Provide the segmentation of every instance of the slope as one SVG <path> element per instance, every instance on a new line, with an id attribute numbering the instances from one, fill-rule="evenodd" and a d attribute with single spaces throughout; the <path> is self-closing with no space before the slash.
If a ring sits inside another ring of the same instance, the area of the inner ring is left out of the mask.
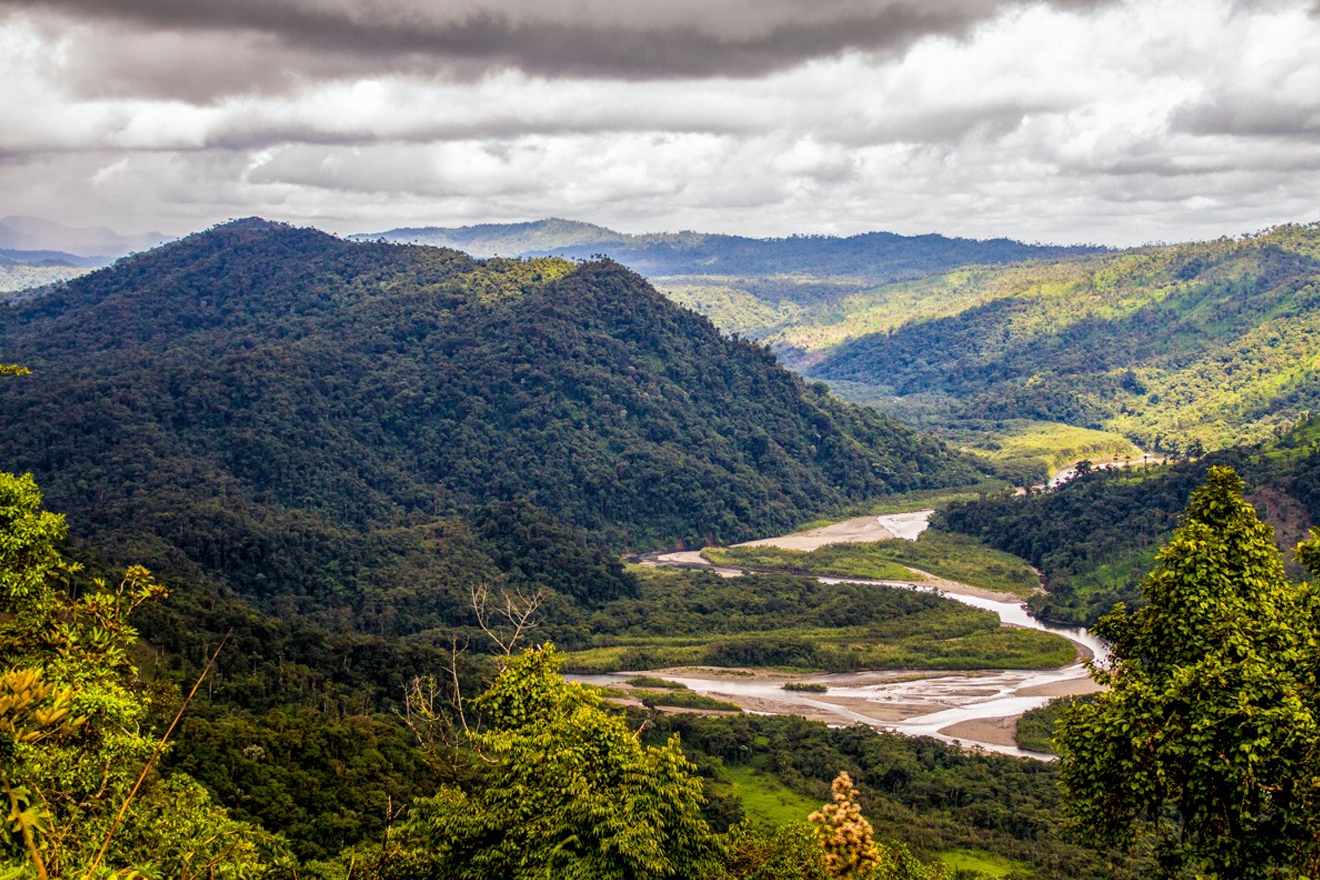
<path id="1" fill-rule="evenodd" d="M 943 312 L 875 328 L 879 331 L 843 342 L 839 327 L 817 331 L 823 348 L 809 374 L 823 379 L 861 382 L 954 418 L 1037 419 L 1120 432 L 1144 446 L 1173 450 L 1257 441 L 1279 433 L 1320 399 L 1320 225 L 1282 227 L 1254 237 L 1145 249 L 1051 264 L 1017 266 L 929 279 L 918 286 L 943 295 Z"/>
<path id="2" fill-rule="evenodd" d="M 438 559 L 467 574 L 491 572 L 492 544 L 472 527 L 482 505 L 527 506 L 540 534 L 560 522 L 558 543 L 589 542 L 578 530 L 591 530 L 614 547 L 726 541 L 787 528 L 820 508 L 883 493 L 965 481 L 975 474 L 962 456 L 870 412 L 844 405 L 781 369 L 766 349 L 722 336 L 706 320 L 673 306 L 636 275 L 611 262 L 476 260 L 452 251 L 344 241 L 316 232 L 247 219 L 126 259 L 7 312 L 0 340 L 6 361 L 28 364 L 34 375 L 0 388 L 0 460 L 8 469 L 35 471 L 52 508 L 68 513 L 83 537 L 150 565 L 215 580 L 278 609 L 369 615 L 381 628 L 435 626 L 461 611 L 462 597 L 409 583 L 409 574 L 431 579 Z M 600 594 L 576 598 L 602 600 L 622 589 L 605 578 Z M 418 619 L 390 624 L 419 601 Z"/>

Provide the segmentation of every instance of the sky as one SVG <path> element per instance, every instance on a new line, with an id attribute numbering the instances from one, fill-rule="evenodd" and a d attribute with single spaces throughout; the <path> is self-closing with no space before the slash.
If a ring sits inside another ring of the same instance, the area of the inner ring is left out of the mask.
<path id="1" fill-rule="evenodd" d="M 0 0 L 0 214 L 34 215 L 77 226 L 107 225 L 121 232 L 186 233 L 231 218 L 255 215 L 344 233 L 565 217 L 632 232 L 693 230 L 767 236 L 885 231 L 1123 246 L 1233 236 L 1283 223 L 1320 221 L 1320 0 L 662 0 Z"/>

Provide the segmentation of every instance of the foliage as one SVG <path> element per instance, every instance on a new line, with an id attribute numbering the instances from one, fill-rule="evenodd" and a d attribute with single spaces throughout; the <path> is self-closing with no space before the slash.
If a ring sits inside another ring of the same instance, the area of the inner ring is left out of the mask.
<path id="1" fill-rule="evenodd" d="M 668 691 L 635 691 L 632 695 L 649 708 L 667 707 L 709 711 L 722 711 L 741 712 L 741 708 L 732 703 L 689 691 Z"/>
<path id="2" fill-rule="evenodd" d="M 1056 764 L 974 753 L 930 739 L 906 737 L 861 726 L 834 728 L 799 718 L 746 715 L 734 716 L 650 716 L 648 730 L 657 741 L 679 731 L 684 744 L 704 766 L 713 757 L 741 775 L 767 774 L 818 804 L 830 796 L 832 779 L 843 769 L 867 791 L 866 814 L 883 836 L 904 844 L 922 860 L 951 849 L 988 851 L 1023 866 L 1023 872 L 1045 880 L 1110 880 L 1150 875 L 1152 865 L 1140 857 L 1083 847 L 1065 827 Z M 722 770 L 711 770 L 718 781 Z"/>
<path id="3" fill-rule="evenodd" d="M 470 788 L 443 787 L 436 796 L 418 800 L 400 834 L 401 845 L 423 851 L 432 862 L 431 876 L 474 878 L 574 877 L 587 878 L 629 877 L 648 878 L 709 876 L 719 869 L 718 843 L 701 813 L 701 786 L 674 738 L 660 747 L 644 746 L 620 717 L 606 713 L 596 696 L 558 677 L 556 653 L 549 646 L 514 656 L 489 689 L 473 703 L 486 725 L 471 737 L 478 778 Z"/>
<path id="4" fill-rule="evenodd" d="M 829 876 L 824 865 L 824 854 L 815 835 L 801 822 L 775 828 L 747 823 L 738 826 L 731 830 L 727 844 L 727 869 L 730 880 L 828 880 Z"/>
<path id="5" fill-rule="evenodd" d="M 884 280 L 916 277 L 962 265 L 1002 263 L 1091 252 L 1096 248 L 1029 245 L 1006 239 L 977 240 L 950 238 L 938 235 L 904 236 L 876 231 L 844 238 L 816 235 L 766 239 L 691 232 L 628 235 L 590 224 L 551 218 L 527 223 L 489 224 L 457 228 L 403 228 L 354 238 L 448 247 L 479 255 L 556 256 L 585 260 L 604 253 L 646 275 L 732 275 L 731 283 L 745 285 L 769 303 L 794 296 L 793 282 L 823 276 Z"/>
<path id="6" fill-rule="evenodd" d="M 1043 754 L 1055 754 L 1054 738 L 1058 721 L 1073 704 L 1093 700 L 1092 695 L 1059 697 L 1052 699 L 1045 705 L 1025 712 L 1018 720 L 1015 732 L 1015 741 L 1018 748 Z"/>
<path id="7" fill-rule="evenodd" d="M 840 345 L 808 371 L 814 377 L 886 386 L 890 398 L 922 398 L 947 408 L 946 419 L 1030 419 L 1056 422 L 1120 433 L 1146 448 L 1180 452 L 1198 443 L 1206 448 L 1268 439 L 1320 401 L 1314 334 L 1320 329 L 1320 267 L 1316 246 L 1320 225 L 1278 227 L 1253 237 L 1132 250 L 1065 261 L 1035 263 L 973 272 L 964 270 L 919 281 L 923 293 L 946 305 L 900 326 L 891 325 Z M 863 319 L 851 314 L 845 326 L 867 327 Z"/>
<path id="8" fill-rule="evenodd" d="M 856 803 L 853 783 L 847 772 L 840 772 L 832 784 L 832 801 L 807 817 L 814 827 L 825 853 L 825 867 L 830 877 L 840 880 L 855 880 L 872 874 L 880 862 L 880 854 L 873 837 L 873 829 L 869 822 L 862 816 L 860 806 Z"/>
<path id="9" fill-rule="evenodd" d="M 55 549 L 65 530 L 63 518 L 40 510 L 41 498 L 30 476 L 0 475 L 0 685 L 0 776 L 10 812 L 0 827 L 0 866 L 46 878 L 81 876 L 101 864 L 106 870 L 143 868 L 150 862 L 174 876 L 239 876 L 284 857 L 279 841 L 242 823 L 230 821 L 195 784 L 179 776 L 167 794 L 159 777 L 151 777 L 140 798 L 134 799 L 158 742 L 148 727 L 151 705 L 140 687 L 130 653 L 137 636 L 127 619 L 136 607 L 164 593 L 144 568 L 131 567 L 115 590 L 98 580 L 72 596 L 63 581 L 78 570 Z"/>
<path id="10" fill-rule="evenodd" d="M 497 581 L 551 585 L 566 601 L 557 611 L 631 593 L 633 586 L 601 553 L 601 547 L 694 544 L 782 531 L 820 511 L 894 492 L 968 483 L 978 476 L 970 459 L 868 410 L 848 406 L 787 373 L 761 345 L 723 336 L 707 321 L 666 301 L 638 276 L 611 262 L 473 260 L 453 251 L 342 241 L 317 232 L 246 219 L 132 257 L 5 311 L 0 348 L 35 369 L 21 389 L 0 387 L 0 455 L 34 471 L 57 506 L 76 516 L 76 539 L 113 558 L 130 553 L 174 581 L 212 585 L 256 601 L 263 610 L 337 628 L 347 619 L 363 631 L 404 635 L 463 623 L 468 584 Z"/>
<path id="11" fill-rule="evenodd" d="M 593 672 L 666 668 L 681 665 L 776 666 L 816 670 L 847 671 L 868 668 L 1049 668 L 1072 662 L 1076 651 L 1068 640 L 1040 631 L 1001 627 L 995 615 L 925 592 L 858 583 L 822 584 L 817 579 L 779 574 L 758 574 L 726 579 L 709 572 L 643 575 L 638 598 L 612 601 L 588 619 L 594 648 L 568 653 L 565 664 L 574 671 Z"/>
<path id="12" fill-rule="evenodd" d="M 862 815 L 851 778 L 845 770 L 837 776 L 832 785 L 832 801 L 808 817 L 815 829 L 825 854 L 825 868 L 828 875 L 839 880 L 945 880 L 949 872 L 938 862 L 924 864 L 912 856 L 905 845 L 880 843 L 874 839 L 872 826 Z"/>
<path id="13" fill-rule="evenodd" d="M 1039 579 L 1036 573 L 1020 559 L 958 534 L 928 529 L 915 541 L 894 540 L 829 544 L 807 552 L 762 545 L 703 549 L 702 556 L 719 565 L 779 569 L 828 575 L 921 583 L 926 577 L 910 570 L 909 565 L 949 580 L 1014 594 L 1026 599 L 1039 589 Z"/>
<path id="14" fill-rule="evenodd" d="M 687 685 L 655 676 L 641 675 L 628 678 L 625 683 L 634 688 L 642 688 L 682 690 L 688 689 Z"/>
<path id="15" fill-rule="evenodd" d="M 1075 705 L 1063 718 L 1056 739 L 1062 759 L 1063 779 L 1080 826 L 1099 840 L 1126 845 L 1145 834 L 1154 836 L 1168 865 L 1190 863 L 1224 877 L 1267 877 L 1288 866 L 1309 877 L 1317 867 L 1315 765 L 1318 745 L 1316 659 L 1318 625 L 1311 592 L 1290 585 L 1269 531 L 1242 497 L 1243 482 L 1231 469 L 1216 467 L 1191 498 L 1181 525 L 1157 557 L 1158 565 L 1142 586 L 1148 604 L 1129 616 L 1121 605 L 1098 623 L 1095 630 L 1113 644 L 1110 667 L 1093 669 L 1093 678 L 1110 689 L 1091 702 Z"/>

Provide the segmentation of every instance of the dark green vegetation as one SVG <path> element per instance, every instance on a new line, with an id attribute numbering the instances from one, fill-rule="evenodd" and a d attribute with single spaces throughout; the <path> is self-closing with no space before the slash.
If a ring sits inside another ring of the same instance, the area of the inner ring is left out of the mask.
<path id="1" fill-rule="evenodd" d="M 926 579 L 908 568 L 912 567 L 949 580 L 1028 598 L 1039 590 L 1039 576 L 1018 557 L 988 547 L 979 541 L 960 534 L 926 529 L 916 541 L 899 540 L 830 544 L 809 552 L 766 546 L 747 546 L 703 549 L 702 556 L 719 565 L 788 570 L 826 575 L 920 582 Z"/>
<path id="2" fill-rule="evenodd" d="M 1063 803 L 1057 765 L 960 750 L 927 738 L 908 738 L 863 727 L 835 728 L 797 718 L 748 715 L 713 717 L 679 715 L 655 718 L 646 735 L 657 743 L 676 731 L 703 774 L 716 782 L 716 790 L 749 790 L 756 809 L 771 811 L 782 820 L 803 817 L 790 797 L 782 795 L 782 785 L 818 804 L 830 797 L 830 783 L 840 770 L 847 771 L 863 792 L 863 808 L 880 838 L 900 841 L 928 860 L 943 852 L 971 850 L 994 854 L 994 858 L 1021 862 L 1027 875 L 1043 879 L 1131 878 L 1154 867 L 1141 857 L 1098 852 L 1080 845 L 1062 821 Z"/>
<path id="3" fill-rule="evenodd" d="M 961 271 L 920 281 L 921 296 L 944 304 L 927 316 L 906 316 L 851 341 L 826 336 L 838 345 L 808 372 L 814 377 L 879 385 L 877 393 L 904 397 L 909 414 L 956 425 L 962 420 L 1033 419 L 1115 431 L 1150 449 L 1175 450 L 1265 439 L 1283 430 L 1303 412 L 1320 408 L 1320 225 L 1281 227 L 1254 237 L 1146 249 L 998 269 Z"/>
<path id="4" fill-rule="evenodd" d="M 1292 557 L 1293 547 L 1306 537 L 1309 526 L 1320 524 L 1320 418 L 1312 417 L 1269 446 L 1212 453 L 1199 460 L 1160 467 L 1097 471 L 1048 492 L 1036 492 L 1024 497 L 992 496 L 950 504 L 932 519 L 938 527 L 974 536 L 997 548 L 1019 556 L 1042 570 L 1048 591 L 1029 600 L 1042 616 L 1065 622 L 1092 623 L 1119 601 L 1138 604 L 1141 578 L 1153 568 L 1156 550 L 1169 538 L 1194 488 L 1204 482 L 1210 466 L 1233 466 L 1249 484 L 1249 499 L 1275 529 L 1275 539 L 1292 577 L 1302 573 Z"/>
<path id="5" fill-rule="evenodd" d="M 1076 702 L 1092 700 L 1091 696 L 1083 697 L 1064 697 L 1052 699 L 1044 706 L 1027 711 L 1019 718 L 1015 735 L 1015 741 L 1019 748 L 1037 752 L 1051 754 L 1055 752 L 1054 739 L 1058 722 L 1068 707 Z"/>
<path id="6" fill-rule="evenodd" d="M 469 585 L 505 582 L 555 590 L 564 615 L 633 591 L 632 581 L 599 548 L 728 540 L 785 530 L 813 511 L 891 492 L 960 483 L 977 476 L 964 458 L 867 410 L 846 406 L 786 372 L 758 345 L 724 338 L 706 320 L 671 305 L 637 276 L 610 261 L 577 265 L 561 260 L 479 262 L 452 251 L 342 241 L 320 233 L 247 219 L 124 260 L 40 298 L 5 310 L 0 349 L 34 373 L 0 387 L 0 461 L 36 474 L 54 507 L 70 513 L 78 540 L 120 560 L 142 561 L 172 580 L 220 587 L 307 622 L 385 634 L 417 633 L 466 623 Z"/>
<path id="7" fill-rule="evenodd" d="M 594 647 L 567 654 L 566 667 L 579 672 L 607 672 L 689 665 L 733 667 L 769 666 L 831 671 L 885 668 L 953 669 L 1058 667 L 1073 661 L 1076 649 L 1066 640 L 1048 633 L 1000 626 L 997 616 L 926 593 L 867 584 L 822 584 L 814 578 L 775 574 L 756 574 L 730 579 L 706 572 L 644 574 L 637 598 L 619 599 L 604 606 L 587 621 L 590 635 L 577 636 L 578 644 L 588 638 Z"/>
<path id="8" fill-rule="evenodd" d="M 1314 585 L 1291 584 L 1269 529 L 1242 498 L 1243 483 L 1231 469 L 1216 466 L 1192 496 L 1179 529 L 1158 556 L 1159 564 L 1143 584 L 1144 606 L 1130 615 L 1121 605 L 1094 628 L 1113 645 L 1110 665 L 1092 676 L 1110 689 L 1064 713 L 1056 736 L 1063 777 L 1079 827 L 1103 844 L 1127 846 L 1138 840 L 1151 841 L 1163 865 L 1186 865 L 1223 879 L 1314 875 L 1320 863 L 1315 823 L 1320 806 L 1315 781 L 1320 771 L 1320 610 Z M 1299 555 L 1312 571 L 1320 571 L 1320 529 Z"/>

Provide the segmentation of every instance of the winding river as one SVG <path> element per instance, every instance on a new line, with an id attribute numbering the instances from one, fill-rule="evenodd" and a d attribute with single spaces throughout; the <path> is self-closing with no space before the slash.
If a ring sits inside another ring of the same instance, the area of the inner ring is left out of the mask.
<path id="1" fill-rule="evenodd" d="M 920 735 L 1022 757 L 1049 759 L 1048 755 L 1024 751 L 1009 743 L 1016 716 L 1046 703 L 1051 697 L 1095 690 L 1082 662 L 1052 670 L 1006 670 L 973 672 L 887 671 L 806 675 L 780 675 L 700 669 L 663 670 L 657 673 L 697 692 L 734 702 L 748 711 L 772 714 L 798 714 L 836 724 L 863 723 L 909 735 Z M 1054 632 L 1078 644 L 1081 654 L 1103 659 L 1108 655 L 1104 643 L 1083 628 L 1054 626 L 1035 619 L 1017 598 L 950 583 L 942 592 L 947 598 L 997 614 L 1002 624 Z M 877 534 L 914 540 L 927 524 L 931 510 L 859 519 L 810 533 L 818 538 L 817 546 L 842 540 L 878 540 Z M 713 567 L 694 552 L 653 555 L 647 563 L 662 566 L 709 567 L 726 576 L 738 576 L 740 571 Z M 869 583 L 925 591 L 936 588 L 911 583 L 823 577 L 822 583 Z M 634 673 L 571 676 L 576 680 L 599 685 L 617 684 Z M 788 681 L 827 686 L 825 693 L 783 689 Z M 752 543 L 785 543 L 805 549 L 802 534 Z"/>

